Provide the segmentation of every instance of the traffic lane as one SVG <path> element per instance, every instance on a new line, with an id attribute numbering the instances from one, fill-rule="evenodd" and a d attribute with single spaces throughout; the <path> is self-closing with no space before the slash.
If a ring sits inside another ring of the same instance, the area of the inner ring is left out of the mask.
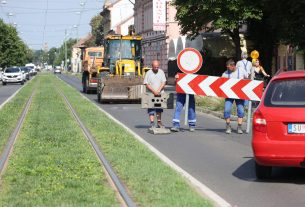
<path id="1" fill-rule="evenodd" d="M 239 135 L 235 133 L 227 136 L 224 132 L 224 121 L 204 114 L 197 115 L 198 124 L 196 133 L 192 133 L 187 130 L 186 126 L 183 132 L 166 135 L 152 135 L 146 132 L 149 125 L 148 117 L 145 110 L 139 110 L 140 105 L 109 105 L 105 104 L 102 108 L 121 121 L 181 167 L 210 188 L 230 203 L 239 206 L 285 206 L 289 205 L 298 206 L 305 202 L 304 195 L 305 192 L 301 185 L 297 191 L 293 182 L 305 182 L 300 177 L 292 179 L 281 170 L 276 171 L 276 178 L 271 182 L 257 182 L 254 171 L 254 162 L 252 158 L 251 139 L 250 135 Z M 163 116 L 163 121 L 165 125 L 170 126 L 173 110 L 166 110 Z M 293 180 L 292 184 L 281 182 L 286 179 Z M 292 193 L 288 196 L 286 195 L 287 191 Z M 128 117 L 135 117 L 133 120 Z M 285 199 L 290 197 L 290 200 Z"/>
<path id="2" fill-rule="evenodd" d="M 81 92 L 82 92 L 82 85 L 81 80 L 76 77 L 72 76 L 70 76 L 62 74 L 53 74 L 58 77 L 62 80 L 69 84 L 69 85 L 73 87 Z"/>
<path id="3" fill-rule="evenodd" d="M 1 82 L 0 87 L 0 106 L 3 103 L 12 95 L 20 88 L 22 87 L 22 85 L 15 83 L 17 84 L 8 84 L 4 86 L 3 86 Z"/>
<path id="4" fill-rule="evenodd" d="M 132 104 L 98 104 L 96 101 L 96 95 L 86 95 L 91 100 L 134 131 L 177 164 L 226 200 L 233 205 L 242 206 L 301 206 L 305 203 L 303 186 L 294 184 L 305 184 L 304 171 L 299 169 L 293 169 L 291 173 L 286 174 L 287 170 L 280 169 L 276 169 L 275 178 L 271 181 L 261 182 L 256 180 L 254 172 L 254 162 L 252 158 L 251 140 L 251 136 L 246 134 L 239 135 L 234 132 L 230 135 L 225 135 L 224 130 L 225 125 L 223 120 L 204 114 L 197 114 L 198 125 L 197 130 L 193 133 L 187 131 L 187 126 L 182 132 L 166 135 L 153 135 L 146 132 L 149 125 L 148 117 L 145 109 L 140 109 L 140 105 Z M 170 126 L 173 113 L 173 110 L 165 110 L 162 118 L 165 125 Z M 72 77 L 64 77 L 68 82 L 72 82 L 77 89 L 81 90 L 80 80 Z M 296 177 L 291 177 L 292 174 L 301 175 Z M 236 128 L 235 122 L 233 127 Z"/>

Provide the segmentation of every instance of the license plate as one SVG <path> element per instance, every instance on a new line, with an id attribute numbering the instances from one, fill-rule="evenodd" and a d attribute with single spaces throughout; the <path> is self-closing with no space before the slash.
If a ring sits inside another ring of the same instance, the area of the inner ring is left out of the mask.
<path id="1" fill-rule="evenodd" d="M 305 132 L 305 124 L 288 124 L 288 133 L 295 134 L 293 133 L 298 134 L 304 134 Z"/>

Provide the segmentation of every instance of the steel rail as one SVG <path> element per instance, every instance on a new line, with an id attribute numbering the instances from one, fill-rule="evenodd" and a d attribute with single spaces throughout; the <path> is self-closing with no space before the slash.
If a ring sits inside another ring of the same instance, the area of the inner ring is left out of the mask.
<path id="1" fill-rule="evenodd" d="M 135 207 L 137 206 L 132 199 L 128 194 L 127 191 L 109 163 L 104 154 L 96 142 L 95 139 L 87 128 L 83 123 L 70 103 L 66 96 L 60 91 L 58 91 L 62 97 L 63 97 L 66 104 L 69 108 L 72 114 L 78 123 L 86 137 L 95 151 L 99 159 L 103 165 L 105 169 L 111 180 L 115 186 L 115 187 L 125 204 L 129 207 Z"/>
<path id="2" fill-rule="evenodd" d="M 29 108 L 32 102 L 32 99 L 34 95 L 35 91 L 33 91 L 24 108 L 21 116 L 18 121 L 17 125 L 14 130 L 10 136 L 5 148 L 4 149 L 3 153 L 1 154 L 0 161 L 0 175 L 1 175 L 9 158 L 11 152 L 14 144 L 18 136 L 22 126 L 25 118 L 29 110 Z"/>

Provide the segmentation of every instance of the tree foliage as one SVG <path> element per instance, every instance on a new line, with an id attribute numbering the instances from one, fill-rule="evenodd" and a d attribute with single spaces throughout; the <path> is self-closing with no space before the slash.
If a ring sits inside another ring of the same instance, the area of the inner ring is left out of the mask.
<path id="1" fill-rule="evenodd" d="M 28 60 L 29 56 L 28 52 L 28 48 L 25 44 L 20 38 L 16 30 L 13 26 L 4 23 L 2 19 L 0 19 L 0 67 L 4 68 L 10 66 L 15 66 L 24 65 Z"/>
<path id="2" fill-rule="evenodd" d="M 70 38 L 63 43 L 59 49 L 57 49 L 56 56 L 53 62 L 54 65 L 60 65 L 64 62 L 65 58 L 65 52 L 67 52 L 67 59 L 69 60 L 71 59 L 73 46 L 77 41 L 78 40 L 74 39 Z"/>
<path id="3" fill-rule="evenodd" d="M 204 31 L 210 31 L 221 30 L 222 33 L 229 35 L 232 39 L 235 45 L 236 51 L 236 56 L 240 57 L 240 40 L 239 31 L 240 27 L 248 21 L 254 19 L 261 19 L 262 13 L 256 1 L 244 0 L 176 0 L 172 3 L 177 7 L 177 13 L 176 18 L 183 29 L 181 30 L 182 34 L 187 34 L 192 37 L 196 36 L 199 32 Z"/>
<path id="4" fill-rule="evenodd" d="M 304 36 L 305 32 L 305 0 L 297 0 L 291 1 L 279 0 L 275 2 L 266 0 L 262 1 L 264 15 L 268 24 L 269 29 L 272 30 L 278 42 L 281 42 L 295 46 L 297 46 L 301 49 L 305 50 L 305 40 Z"/>
<path id="5" fill-rule="evenodd" d="M 91 32 L 93 36 L 93 42 L 94 46 L 98 46 L 102 45 L 103 39 L 103 26 L 102 22 L 103 18 L 102 16 L 98 14 L 91 19 L 90 24 L 91 28 Z"/>
<path id="6" fill-rule="evenodd" d="M 205 31 L 214 31 L 220 29 L 222 33 L 230 35 L 236 47 L 236 57 L 239 58 L 240 50 L 239 30 L 241 25 L 247 25 L 247 29 L 246 38 L 252 42 L 252 47 L 247 49 L 257 49 L 260 53 L 260 57 L 266 69 L 270 72 L 273 56 L 278 44 L 282 43 L 291 45 L 301 50 L 305 51 L 305 40 L 304 36 L 305 32 L 305 0 L 296 0 L 292 1 L 282 0 L 275 1 L 265 0 L 249 1 L 251 0 L 175 0 L 173 4 L 177 7 L 177 19 L 182 28 L 182 33 L 193 37 L 200 32 Z"/>

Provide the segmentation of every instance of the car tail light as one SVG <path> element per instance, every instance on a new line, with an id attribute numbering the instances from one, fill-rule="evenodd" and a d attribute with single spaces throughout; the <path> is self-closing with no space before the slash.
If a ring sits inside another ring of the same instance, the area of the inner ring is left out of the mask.
<path id="1" fill-rule="evenodd" d="M 253 120 L 253 130 L 261 132 L 266 133 L 267 129 L 267 122 L 262 113 L 258 110 L 254 113 Z"/>

